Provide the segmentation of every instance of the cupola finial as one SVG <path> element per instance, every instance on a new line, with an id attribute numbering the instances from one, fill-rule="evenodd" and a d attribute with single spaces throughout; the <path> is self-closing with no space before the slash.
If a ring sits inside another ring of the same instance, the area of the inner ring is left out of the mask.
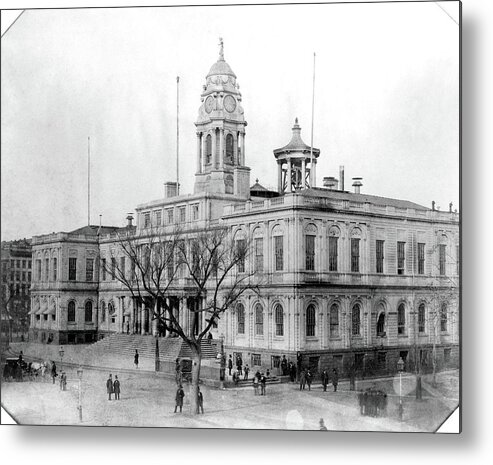
<path id="1" fill-rule="evenodd" d="M 223 39 L 221 38 L 219 38 L 219 44 L 220 48 L 219 53 L 219 61 L 224 61 L 224 48 Z"/>

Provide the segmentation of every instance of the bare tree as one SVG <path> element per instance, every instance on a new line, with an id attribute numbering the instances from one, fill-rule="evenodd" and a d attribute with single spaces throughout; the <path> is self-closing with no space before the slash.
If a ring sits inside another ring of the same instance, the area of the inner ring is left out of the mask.
<path id="1" fill-rule="evenodd" d="M 102 257 L 101 266 L 128 289 L 134 298 L 141 302 L 151 301 L 160 303 L 158 310 L 152 305 L 153 318 L 167 331 L 178 336 L 190 348 L 192 355 L 192 380 L 190 393 L 192 413 L 198 413 L 198 401 L 197 397 L 202 357 L 201 342 L 217 323 L 223 313 L 233 308 L 239 297 L 249 290 L 257 291 L 256 280 L 253 279 L 253 272 L 248 272 L 245 264 L 250 253 L 250 241 L 244 238 L 235 240 L 226 227 L 217 227 L 204 230 L 191 230 L 184 232 L 180 228 L 166 234 L 152 227 L 137 234 L 134 229 L 128 229 L 123 233 L 118 234 L 117 245 L 110 254 L 110 263 Z M 192 324 L 188 327 L 181 323 L 172 310 L 168 297 L 175 294 L 179 285 L 186 296 Z M 130 264 L 130 273 L 123 264 L 122 257 L 128 257 Z"/>

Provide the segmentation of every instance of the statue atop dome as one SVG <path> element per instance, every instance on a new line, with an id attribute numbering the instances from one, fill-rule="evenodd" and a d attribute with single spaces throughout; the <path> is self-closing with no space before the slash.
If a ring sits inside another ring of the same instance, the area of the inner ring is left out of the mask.
<path id="1" fill-rule="evenodd" d="M 219 38 L 219 44 L 220 48 L 219 55 L 219 61 L 225 61 L 224 58 L 224 48 L 223 39 L 221 38 Z"/>

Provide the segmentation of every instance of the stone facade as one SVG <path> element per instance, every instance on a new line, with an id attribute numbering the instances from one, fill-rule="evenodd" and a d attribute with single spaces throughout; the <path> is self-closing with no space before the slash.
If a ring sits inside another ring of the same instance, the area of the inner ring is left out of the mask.
<path id="1" fill-rule="evenodd" d="M 278 166 L 279 190 L 263 197 L 250 195 L 249 169 L 245 157 L 245 122 L 236 77 L 224 58 L 221 45 L 220 57 L 207 75 L 196 125 L 197 135 L 196 181 L 193 195 L 176 195 L 176 186 L 168 182 L 165 198 L 137 206 L 135 233 L 141 237 L 171 234 L 178 224 L 184 235 L 219 225 L 226 226 L 233 238 L 249 237 L 253 248 L 244 272 L 254 272 L 261 292 L 244 294 L 236 305 L 223 315 L 211 332 L 215 340 L 224 336 L 226 351 L 240 354 L 253 369 L 259 366 L 276 371 L 283 355 L 316 371 L 336 367 L 345 374 L 353 370 L 366 374 L 395 371 L 397 360 L 402 357 L 408 369 L 430 369 L 432 357 L 441 366 L 458 364 L 459 330 L 459 215 L 455 212 L 441 212 L 407 201 L 368 195 L 360 192 L 361 183 L 355 183 L 356 192 L 349 192 L 333 183 L 327 188 L 316 188 L 315 162 L 321 151 L 308 147 L 301 139 L 301 129 L 296 121 L 291 143 L 273 152 Z M 161 311 L 159 302 L 139 302 L 107 269 L 113 260 L 127 270 L 130 265 L 119 248 L 116 237 L 126 229 L 86 227 L 68 234 L 63 233 L 33 238 L 34 281 L 33 285 L 31 331 L 33 339 L 48 338 L 61 343 L 88 342 L 112 332 L 125 332 L 167 337 L 151 314 Z M 167 291 L 170 306 L 186 328 L 190 320 L 187 276 L 182 274 Z M 76 262 L 75 278 L 70 274 Z"/>

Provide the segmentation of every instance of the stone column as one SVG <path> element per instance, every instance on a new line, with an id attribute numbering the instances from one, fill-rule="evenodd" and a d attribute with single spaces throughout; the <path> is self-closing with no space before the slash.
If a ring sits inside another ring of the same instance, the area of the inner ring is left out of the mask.
<path id="1" fill-rule="evenodd" d="M 302 161 L 302 171 L 301 175 L 302 177 L 301 184 L 301 188 L 304 189 L 305 189 L 306 185 L 305 183 L 306 175 L 306 161 L 304 158 Z"/>
<path id="2" fill-rule="evenodd" d="M 239 133 L 235 132 L 233 134 L 233 142 L 234 146 L 233 150 L 234 164 L 235 165 L 241 166 L 241 162 L 238 158 L 238 134 Z"/>
<path id="3" fill-rule="evenodd" d="M 217 167 L 217 158 L 216 147 L 217 143 L 216 138 L 216 128 L 213 128 L 211 136 L 212 136 L 212 169 L 216 169 Z"/>
<path id="4" fill-rule="evenodd" d="M 292 176 L 291 165 L 291 161 L 292 160 L 288 159 L 287 180 L 287 192 L 292 192 L 292 181 L 291 183 Z"/>
<path id="5" fill-rule="evenodd" d="M 222 170 L 224 167 L 224 128 L 220 128 L 219 133 L 219 166 Z"/>
<path id="6" fill-rule="evenodd" d="M 206 133 L 202 133 L 202 148 L 201 167 L 201 172 L 204 172 L 205 170 L 205 166 L 207 162 L 207 138 L 207 134 Z"/>
<path id="7" fill-rule="evenodd" d="M 145 333 L 145 303 L 143 302 L 141 303 L 140 314 L 140 334 L 144 335 Z"/>
<path id="8" fill-rule="evenodd" d="M 196 166 L 197 173 L 201 173 L 202 171 L 202 150 L 201 137 L 201 133 L 197 133 L 197 168 Z"/>
<path id="9" fill-rule="evenodd" d="M 279 193 L 283 192 L 282 191 L 282 162 L 278 160 L 277 163 L 277 188 Z"/>

